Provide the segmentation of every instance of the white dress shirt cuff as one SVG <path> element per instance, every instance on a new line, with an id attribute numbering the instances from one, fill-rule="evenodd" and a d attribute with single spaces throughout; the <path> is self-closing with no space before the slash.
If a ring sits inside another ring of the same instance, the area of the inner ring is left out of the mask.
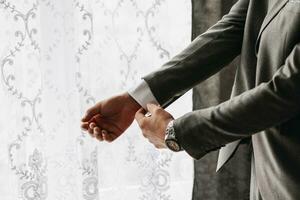
<path id="1" fill-rule="evenodd" d="M 136 101 L 146 110 L 147 110 L 147 106 L 145 106 L 149 103 L 151 103 L 159 105 L 158 101 L 157 101 L 152 92 L 150 88 L 147 83 L 143 80 L 141 80 L 135 87 L 131 88 L 128 92 L 131 97 Z"/>

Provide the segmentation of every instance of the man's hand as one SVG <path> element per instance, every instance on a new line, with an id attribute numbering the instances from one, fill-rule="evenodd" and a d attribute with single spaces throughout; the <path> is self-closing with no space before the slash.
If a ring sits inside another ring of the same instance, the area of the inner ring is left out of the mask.
<path id="1" fill-rule="evenodd" d="M 112 142 L 124 132 L 133 122 L 136 111 L 141 107 L 128 93 L 124 93 L 99 102 L 91 108 L 87 110 L 85 117 L 83 117 L 81 127 L 84 130 L 89 132 L 92 137 L 96 137 L 99 141 L 103 141 Z"/>
<path id="2" fill-rule="evenodd" d="M 150 114 L 145 116 L 146 112 L 143 108 L 139 109 L 137 113 L 136 111 L 135 117 L 141 129 L 143 134 L 149 141 L 151 143 L 157 148 L 166 148 L 165 141 L 165 133 L 167 126 L 170 121 L 174 119 L 171 114 L 167 112 L 162 108 L 154 104 L 147 104 L 147 108 Z"/>

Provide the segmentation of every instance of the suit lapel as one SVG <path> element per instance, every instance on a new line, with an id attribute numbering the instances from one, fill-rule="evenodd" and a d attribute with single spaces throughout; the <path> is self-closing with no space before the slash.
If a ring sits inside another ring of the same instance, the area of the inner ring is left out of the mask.
<path id="1" fill-rule="evenodd" d="M 272 20 L 286 4 L 289 0 L 277 0 L 277 1 L 273 6 L 270 11 L 267 15 L 263 22 L 259 33 L 256 41 L 255 50 L 256 54 L 258 53 L 258 49 L 262 33 L 268 25 Z"/>

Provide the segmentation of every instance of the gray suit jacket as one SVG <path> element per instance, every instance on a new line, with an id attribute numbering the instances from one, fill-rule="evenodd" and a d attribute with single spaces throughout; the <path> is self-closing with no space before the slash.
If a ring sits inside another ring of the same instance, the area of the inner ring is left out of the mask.
<path id="1" fill-rule="evenodd" d="M 241 56 L 240 64 L 237 71 L 231 100 L 214 107 L 189 113 L 175 120 L 174 125 L 177 138 L 185 150 L 195 159 L 199 159 L 207 153 L 233 141 L 251 136 L 253 146 L 257 187 L 259 191 L 258 198 L 266 200 L 300 200 L 300 0 L 240 0 L 234 5 L 229 14 L 206 32 L 198 37 L 182 52 L 167 63 L 160 69 L 144 77 L 154 95 L 161 105 L 168 105 L 185 92 L 218 71 L 237 56 Z"/>

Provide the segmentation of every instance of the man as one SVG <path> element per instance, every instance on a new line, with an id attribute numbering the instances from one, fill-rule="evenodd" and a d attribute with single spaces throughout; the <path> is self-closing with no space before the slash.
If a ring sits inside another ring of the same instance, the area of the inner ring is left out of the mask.
<path id="1" fill-rule="evenodd" d="M 226 145 L 220 152 L 218 168 L 222 166 L 234 152 L 241 139 L 251 136 L 253 149 L 251 187 L 250 200 L 295 200 L 300 198 L 300 0 L 239 0 L 225 17 L 206 32 L 198 37 L 182 52 L 167 63 L 160 69 L 144 77 L 140 85 L 128 93 L 121 94 L 100 102 L 88 110 L 86 115 L 82 120 L 82 128 L 101 141 L 113 141 L 125 131 L 135 118 L 138 122 L 145 137 L 158 148 L 163 148 L 167 147 L 174 151 L 184 150 L 194 158 L 199 159 L 207 153 Z M 215 107 L 191 112 L 179 118 L 175 119 L 163 109 L 192 87 L 218 71 L 239 54 L 241 58 L 237 71 L 231 99 Z"/>

